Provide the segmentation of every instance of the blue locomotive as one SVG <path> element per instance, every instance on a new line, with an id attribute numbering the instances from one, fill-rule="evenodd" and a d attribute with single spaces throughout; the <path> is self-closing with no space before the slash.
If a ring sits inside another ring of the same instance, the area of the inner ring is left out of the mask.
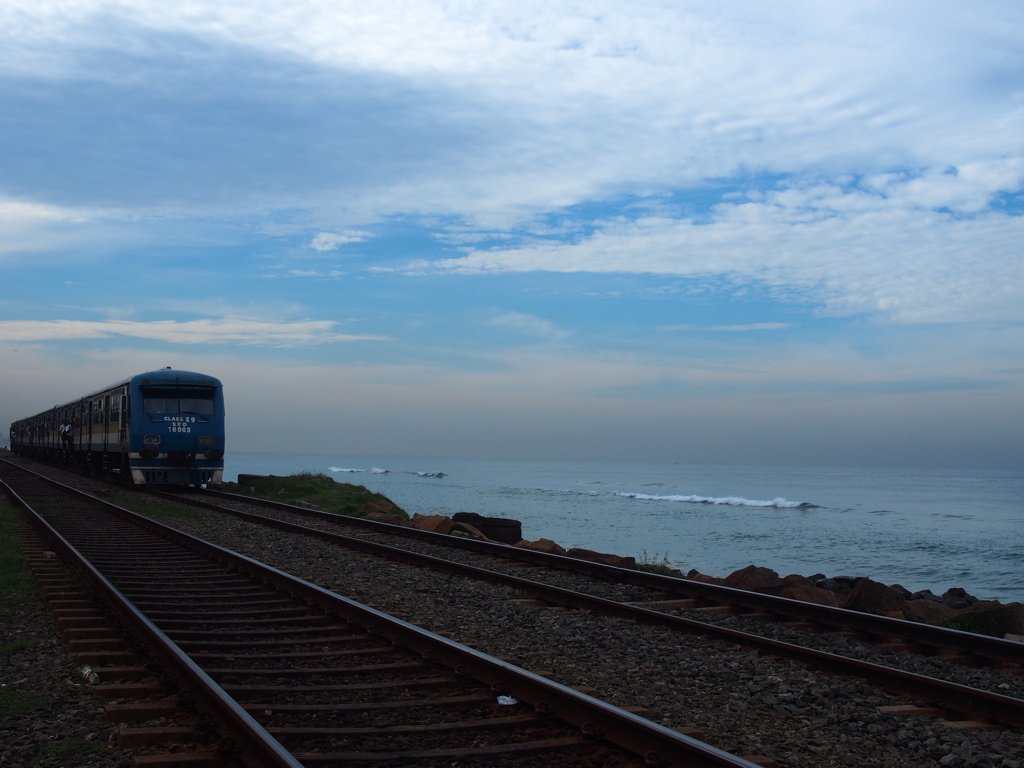
<path id="1" fill-rule="evenodd" d="M 134 484 L 199 485 L 222 482 L 225 443 L 223 386 L 219 380 L 209 375 L 167 368 L 140 374 L 91 394 L 13 423 L 10 434 L 11 449 L 15 453 L 42 460 L 76 466 L 87 471 L 117 475 Z"/>

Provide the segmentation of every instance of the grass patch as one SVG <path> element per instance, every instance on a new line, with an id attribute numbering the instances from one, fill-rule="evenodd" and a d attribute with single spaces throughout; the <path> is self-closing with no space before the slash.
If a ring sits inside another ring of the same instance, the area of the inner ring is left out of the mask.
<path id="1" fill-rule="evenodd" d="M 268 476 L 246 480 L 245 484 L 239 484 L 235 490 L 241 494 L 353 517 L 365 517 L 368 511 L 374 508 L 385 509 L 402 517 L 408 518 L 408 514 L 395 505 L 382 494 L 371 492 L 363 486 L 337 482 L 331 477 L 323 473 L 302 472 L 287 476 Z"/>
<path id="2" fill-rule="evenodd" d="M 684 574 L 678 569 L 671 566 L 666 554 L 659 559 L 649 556 L 646 549 L 637 560 L 637 567 L 639 571 L 665 576 L 679 578 L 683 578 Z"/>
<path id="3" fill-rule="evenodd" d="M 0 645 L 0 657 L 6 656 L 32 647 L 36 644 L 36 640 L 30 640 L 21 639 L 8 642 Z"/>
<path id="4" fill-rule="evenodd" d="M 951 617 L 936 623 L 937 626 L 981 635 L 987 635 L 995 637 L 1003 637 L 1004 631 L 999 629 L 998 627 L 975 614 L 967 613 Z"/>
<path id="5" fill-rule="evenodd" d="M 20 545 L 15 536 L 15 521 L 20 512 L 4 499 L 0 499 L 0 606 L 13 606 L 32 602 L 38 599 L 38 592 L 31 576 L 27 562 L 22 553 Z"/>
<path id="6" fill-rule="evenodd" d="M 7 687 L 0 687 L 0 722 L 26 714 L 36 709 L 49 705 L 51 700 L 47 695 L 32 691 L 17 690 Z"/>

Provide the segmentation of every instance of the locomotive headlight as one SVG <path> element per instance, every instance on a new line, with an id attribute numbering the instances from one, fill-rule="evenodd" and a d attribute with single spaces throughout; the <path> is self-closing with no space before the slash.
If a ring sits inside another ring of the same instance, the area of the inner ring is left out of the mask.
<path id="1" fill-rule="evenodd" d="M 216 443 L 216 437 L 211 435 L 199 436 L 197 440 L 198 449 L 209 459 L 216 460 L 223 457 L 223 451 L 215 447 Z"/>
<path id="2" fill-rule="evenodd" d="M 160 435 L 144 435 L 143 440 L 143 447 L 139 452 L 140 457 L 147 459 L 154 459 L 159 453 Z"/>

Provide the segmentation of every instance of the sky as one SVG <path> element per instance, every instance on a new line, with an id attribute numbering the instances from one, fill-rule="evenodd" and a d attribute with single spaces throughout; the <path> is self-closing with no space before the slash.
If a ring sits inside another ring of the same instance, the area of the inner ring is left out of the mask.
<path id="1" fill-rule="evenodd" d="M 226 386 L 228 451 L 726 463 L 1020 468 L 1024 447 L 1024 6 L 1016 0 L 689 2 L 685 0 L 416 0 L 252 2 L 0 0 L 0 423 L 12 421 L 138 373 L 168 366 L 216 375 Z"/>

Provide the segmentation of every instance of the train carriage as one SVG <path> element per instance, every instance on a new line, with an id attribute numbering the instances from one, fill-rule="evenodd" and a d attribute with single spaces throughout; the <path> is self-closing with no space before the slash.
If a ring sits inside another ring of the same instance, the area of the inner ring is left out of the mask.
<path id="1" fill-rule="evenodd" d="M 135 484 L 199 485 L 222 482 L 224 443 L 224 409 L 223 386 L 219 380 L 209 375 L 167 368 L 137 375 L 89 395 L 13 423 L 10 436 L 11 448 L 16 453 L 43 460 L 75 465 L 92 472 L 118 475 Z"/>

